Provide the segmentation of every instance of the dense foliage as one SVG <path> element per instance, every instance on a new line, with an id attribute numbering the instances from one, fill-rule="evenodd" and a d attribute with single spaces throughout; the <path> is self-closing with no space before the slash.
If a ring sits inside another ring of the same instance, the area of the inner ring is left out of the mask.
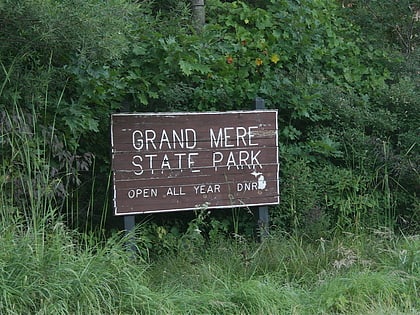
<path id="1" fill-rule="evenodd" d="M 316 238 L 335 231 L 356 231 L 383 226 L 417 232 L 419 219 L 419 152 L 418 143 L 420 110 L 418 92 L 418 14 L 418 9 L 407 1 L 341 1 L 228 1 L 206 0 L 207 23 L 200 34 L 193 27 L 188 1 L 171 1 L 165 4 L 116 0 L 106 2 L 69 0 L 53 1 L 28 0 L 4 1 L 0 4 L 1 124 L 2 134 L 0 152 L 4 177 L 1 188 L 13 196 L 9 201 L 18 207 L 27 201 L 20 177 L 27 176 L 36 181 L 43 176 L 37 172 L 22 172 L 23 156 L 16 153 L 12 129 L 19 128 L 34 148 L 29 152 L 37 169 L 47 171 L 55 182 L 54 201 L 70 224 L 76 221 L 83 225 L 95 215 L 102 217 L 103 199 L 109 187 L 97 184 L 90 190 L 90 181 L 107 182 L 109 171 L 109 115 L 118 110 L 147 111 L 190 111 L 248 109 L 256 96 L 264 97 L 267 107 L 278 109 L 281 159 L 281 204 L 271 209 L 273 224 L 280 230 L 302 232 Z M 236 224 L 228 217 L 218 215 L 207 220 L 226 231 Z M 158 231 L 171 229 L 154 222 L 148 237 L 161 238 Z M 246 218 L 241 220 L 242 232 L 251 230 Z"/>

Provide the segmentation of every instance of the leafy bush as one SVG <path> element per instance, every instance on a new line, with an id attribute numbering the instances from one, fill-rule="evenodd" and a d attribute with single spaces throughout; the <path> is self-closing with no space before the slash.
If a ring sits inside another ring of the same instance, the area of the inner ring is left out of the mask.
<path id="1" fill-rule="evenodd" d="M 92 167 L 94 152 L 94 142 L 82 141 L 91 137 L 92 133 L 107 130 L 102 121 L 109 118 L 110 104 L 91 102 L 80 93 L 81 85 L 86 83 L 79 68 L 95 69 L 99 68 L 107 69 L 109 64 L 119 64 L 128 46 L 128 32 L 131 27 L 131 18 L 139 13 L 139 6 L 123 1 L 117 0 L 106 3 L 99 1 L 54 1 L 20 0 L 18 1 L 2 1 L 0 8 L 0 69 L 1 147 L 0 155 L 3 166 L 10 168 L 10 173 L 13 177 L 13 193 L 22 193 L 23 187 L 38 175 L 34 173 L 29 174 L 21 180 L 17 180 L 22 174 L 19 165 L 26 165 L 22 158 L 23 153 L 19 151 L 21 143 L 13 143 L 12 139 L 31 142 L 33 147 L 24 158 L 33 159 L 32 164 L 57 177 L 57 187 L 54 188 L 56 196 L 61 195 L 61 203 L 65 205 L 64 199 L 75 186 L 86 180 L 82 173 Z M 99 80 L 91 92 L 98 91 L 100 84 Z M 20 131 L 25 136 L 20 136 L 16 130 Z M 70 174 L 62 179 L 63 173 Z M 20 199 L 15 196 L 15 201 Z"/>
<path id="2" fill-rule="evenodd" d="M 400 222 L 415 222 L 418 187 L 414 184 L 418 179 L 417 114 L 417 83 L 393 45 L 381 45 L 378 25 L 382 22 L 381 15 L 392 14 L 387 8 L 398 3 L 383 4 L 377 1 L 358 1 L 337 3 L 329 1 L 250 1 L 206 1 L 208 23 L 199 34 L 194 31 L 188 1 L 169 2 L 164 5 L 115 0 L 105 4 L 97 0 L 45 2 L 33 0 L 20 0 L 14 8 L 7 0 L 0 9 L 1 19 L 7 32 L 0 32 L 3 81 L 0 97 L 2 106 L 11 110 L 16 104 L 27 115 L 43 123 L 38 130 L 48 132 L 54 143 L 46 148 L 54 161 L 61 158 L 75 172 L 89 166 L 95 155 L 95 175 L 107 182 L 109 169 L 109 114 L 116 111 L 188 111 L 249 109 L 255 96 L 264 97 L 267 107 L 279 109 L 279 134 L 283 181 L 282 204 L 273 211 L 275 224 L 287 229 L 302 228 L 315 217 L 320 218 L 318 231 L 334 229 L 338 223 L 344 229 L 353 225 L 357 206 L 366 216 L 358 225 L 393 223 L 399 218 Z M 405 33 L 416 28 L 417 24 L 407 24 L 410 13 L 406 8 L 397 8 L 398 22 Z M 379 7 L 372 24 L 363 13 L 363 9 Z M 293 172 L 296 168 L 307 181 L 293 181 Z M 86 204 L 90 199 L 91 191 L 79 191 Z M 415 45 L 413 40 L 409 61 L 414 64 Z M 89 176 L 79 178 L 84 182 L 93 179 Z M 83 213 L 88 206 L 81 206 L 78 211 Z M 107 192 L 103 189 L 95 196 L 101 196 Z M 373 41 L 369 35 L 377 34 Z M 67 152 L 58 156 L 60 150 Z M 54 133 L 49 129 L 54 124 Z"/>

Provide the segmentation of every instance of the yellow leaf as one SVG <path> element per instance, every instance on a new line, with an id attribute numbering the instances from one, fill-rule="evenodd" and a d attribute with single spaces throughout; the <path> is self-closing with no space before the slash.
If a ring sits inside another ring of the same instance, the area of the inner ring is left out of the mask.
<path id="1" fill-rule="evenodd" d="M 271 54 L 270 61 L 273 62 L 275 64 L 277 64 L 278 61 L 280 61 L 280 59 L 278 55 L 277 54 L 273 54 L 272 56 Z"/>

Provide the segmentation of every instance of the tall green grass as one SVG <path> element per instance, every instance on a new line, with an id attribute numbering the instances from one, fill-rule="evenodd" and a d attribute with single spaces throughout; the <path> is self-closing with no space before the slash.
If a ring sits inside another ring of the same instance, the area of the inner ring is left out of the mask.
<path id="1" fill-rule="evenodd" d="M 420 260 L 420 240 L 417 236 L 409 238 L 392 235 L 390 239 L 383 240 L 380 236 L 373 234 L 360 236 L 352 235 L 314 242 L 305 241 L 296 237 L 274 237 L 261 244 L 240 243 L 229 241 L 212 244 L 203 252 L 198 250 L 197 255 L 179 253 L 177 257 L 169 256 L 157 261 L 149 272 L 152 289 L 168 296 L 168 301 L 174 314 L 417 314 L 419 310 Z"/>
<path id="2" fill-rule="evenodd" d="M 0 314 L 105 314 L 132 313 L 134 309 L 139 311 L 149 303 L 148 289 L 143 286 L 147 264 L 139 260 L 133 260 L 126 250 L 124 236 L 117 235 L 109 239 L 100 238 L 68 229 L 61 214 L 62 203 L 58 198 L 56 193 L 61 180 L 60 176 L 51 175 L 51 162 L 46 145 L 51 142 L 49 138 L 38 137 L 36 115 L 25 112 L 15 105 L 14 111 L 3 112 L 0 139 L 0 290 Z"/>

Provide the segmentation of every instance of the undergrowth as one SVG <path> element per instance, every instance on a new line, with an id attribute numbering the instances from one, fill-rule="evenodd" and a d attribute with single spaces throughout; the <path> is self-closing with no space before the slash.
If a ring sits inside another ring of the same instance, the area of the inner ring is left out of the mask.
<path id="1" fill-rule="evenodd" d="M 195 253 L 178 253 L 175 258 L 171 254 L 154 262 L 149 273 L 152 288 L 164 294 L 168 294 L 168 301 L 171 301 L 174 313 L 185 314 L 191 308 L 191 313 L 210 314 L 393 314 L 415 314 L 419 309 L 418 299 L 420 279 L 420 240 L 418 236 L 398 236 L 387 230 L 378 230 L 368 234 L 360 235 L 351 234 L 336 236 L 329 240 L 323 239 L 312 242 L 295 236 L 279 235 L 273 236 L 261 243 L 222 241 L 209 244 L 206 250 L 197 249 Z"/>
<path id="2" fill-rule="evenodd" d="M 160 250 L 147 241 L 144 231 L 147 222 L 139 225 L 133 235 L 115 233 L 110 237 L 71 229 L 64 219 L 70 217 L 61 210 L 69 195 L 66 189 L 58 190 L 69 175 L 65 172 L 51 172 L 53 158 L 47 144 L 54 138 L 52 134 L 37 132 L 36 116 L 25 113 L 16 107 L 15 113 L 6 112 L 2 117 L 0 145 L 1 154 L 0 187 L 0 314 L 16 314 L 417 314 L 420 310 L 419 297 L 420 277 L 420 235 L 397 235 L 388 229 L 331 235 L 313 240 L 297 235 L 273 233 L 261 242 L 249 241 L 236 230 L 232 239 L 222 223 L 210 225 L 209 237 L 203 237 L 203 225 L 208 214 L 205 209 L 190 223 L 186 232 L 167 244 L 173 247 Z M 128 250 L 127 244 L 133 245 L 133 236 L 137 245 L 137 251 Z M 20 128 L 9 128 L 13 123 Z M 160 255 L 150 255 L 151 250 Z"/>

